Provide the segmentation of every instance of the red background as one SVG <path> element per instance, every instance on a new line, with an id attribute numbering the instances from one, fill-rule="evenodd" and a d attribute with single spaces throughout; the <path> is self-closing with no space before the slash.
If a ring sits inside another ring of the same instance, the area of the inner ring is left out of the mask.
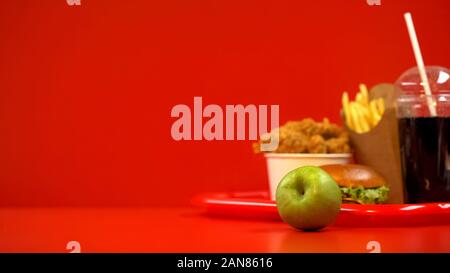
<path id="1" fill-rule="evenodd" d="M 68 6 L 65 0 L 43 1 L 10 1 L 0 2 L 0 206 L 171 205 L 187 204 L 193 194 L 204 191 L 261 189 L 267 187 L 264 158 L 253 155 L 249 141 L 209 142 L 205 141 L 177 142 L 170 138 L 170 109 L 180 103 L 192 105 L 193 96 L 203 96 L 204 104 L 280 104 L 281 122 L 305 117 L 328 118 L 337 122 L 341 92 L 347 90 L 354 94 L 360 81 L 370 85 L 382 82 L 393 82 L 405 70 L 415 64 L 402 13 L 412 11 L 426 64 L 450 67 L 449 48 L 450 0 L 382 0 L 382 6 L 368 6 L 365 0 L 325 1 L 248 1 L 170 0 L 166 1 L 82 0 L 82 6 Z"/>

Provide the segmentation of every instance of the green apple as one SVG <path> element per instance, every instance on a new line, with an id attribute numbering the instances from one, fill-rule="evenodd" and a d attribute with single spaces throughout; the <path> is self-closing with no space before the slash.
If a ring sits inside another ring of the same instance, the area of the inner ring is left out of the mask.
<path id="1" fill-rule="evenodd" d="M 319 167 L 306 166 L 295 169 L 287 174 L 281 181 L 277 187 L 276 196 L 277 209 L 283 221 L 298 229 L 307 230 L 319 230 L 334 222 L 339 213 L 342 200 L 341 193 L 338 185 L 330 175 Z"/>

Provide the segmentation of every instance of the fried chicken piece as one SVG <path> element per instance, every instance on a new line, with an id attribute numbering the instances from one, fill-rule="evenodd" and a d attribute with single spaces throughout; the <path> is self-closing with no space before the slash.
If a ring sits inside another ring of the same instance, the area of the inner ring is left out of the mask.
<path id="1" fill-rule="evenodd" d="M 324 138 L 320 135 L 316 134 L 318 135 L 313 135 L 310 139 L 308 145 L 308 152 L 311 153 L 327 153 L 327 147 Z"/>
<path id="2" fill-rule="evenodd" d="M 352 152 L 348 143 L 348 139 L 344 138 L 345 137 L 341 137 L 339 138 L 333 138 L 326 141 L 325 144 L 327 148 L 327 152 L 330 153 L 347 153 Z"/>
<path id="3" fill-rule="evenodd" d="M 279 131 L 279 144 L 276 152 L 281 153 L 302 153 L 306 152 L 307 148 L 308 140 L 306 136 L 301 132 L 297 131 L 287 128 L 281 127 Z"/>
<path id="4" fill-rule="evenodd" d="M 322 122 L 316 122 L 310 118 L 306 118 L 300 121 L 290 121 L 270 133 L 272 138 L 277 137 L 278 133 L 279 143 L 276 153 L 345 153 L 350 152 L 349 140 L 348 133 L 342 128 L 334 124 L 331 124 L 328 119 L 324 118 Z M 261 152 L 260 143 L 266 143 L 262 141 L 259 143 L 254 143 L 253 146 L 255 153 Z M 267 137 L 263 139 L 268 139 Z"/>
<path id="5" fill-rule="evenodd" d="M 290 122 L 286 123 L 285 127 L 291 130 L 296 131 L 297 131 L 301 132 L 307 136 L 310 137 L 314 135 L 320 134 L 320 129 L 321 131 L 320 125 L 310 118 L 306 118 L 300 121 L 292 122 Z"/>
<path id="6" fill-rule="evenodd" d="M 273 152 L 280 153 L 302 153 L 307 152 L 308 139 L 302 132 L 296 131 L 291 128 L 287 128 L 284 126 L 272 131 L 270 134 L 271 139 L 278 137 L 279 141 L 277 149 Z M 261 152 L 261 143 L 270 143 L 269 135 L 265 135 L 262 140 L 258 143 L 254 143 L 253 146 L 254 152 L 257 153 Z M 279 134 L 278 136 L 275 134 Z"/>

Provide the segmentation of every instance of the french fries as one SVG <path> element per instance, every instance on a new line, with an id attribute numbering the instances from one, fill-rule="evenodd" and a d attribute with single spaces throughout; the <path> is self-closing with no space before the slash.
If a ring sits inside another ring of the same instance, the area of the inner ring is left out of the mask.
<path id="1" fill-rule="evenodd" d="M 354 131 L 358 133 L 364 133 L 369 131 L 376 126 L 379 122 L 385 110 L 384 100 L 381 98 L 370 100 L 367 87 L 363 84 L 360 84 L 359 87 L 360 91 L 356 95 L 354 101 L 350 101 L 348 93 L 344 92 L 342 96 L 342 109 L 344 113 L 344 117 L 347 127 Z"/>

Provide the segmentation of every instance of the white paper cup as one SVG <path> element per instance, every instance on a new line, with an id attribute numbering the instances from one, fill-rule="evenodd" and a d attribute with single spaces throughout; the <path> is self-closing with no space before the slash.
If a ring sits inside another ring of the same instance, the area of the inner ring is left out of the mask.
<path id="1" fill-rule="evenodd" d="M 266 159 L 269 182 L 270 196 L 272 200 L 275 200 L 276 190 L 279 183 L 284 176 L 290 171 L 299 167 L 306 166 L 318 166 L 330 164 L 345 164 L 350 163 L 352 158 L 352 154 L 318 154 L 284 153 L 264 153 Z"/>

